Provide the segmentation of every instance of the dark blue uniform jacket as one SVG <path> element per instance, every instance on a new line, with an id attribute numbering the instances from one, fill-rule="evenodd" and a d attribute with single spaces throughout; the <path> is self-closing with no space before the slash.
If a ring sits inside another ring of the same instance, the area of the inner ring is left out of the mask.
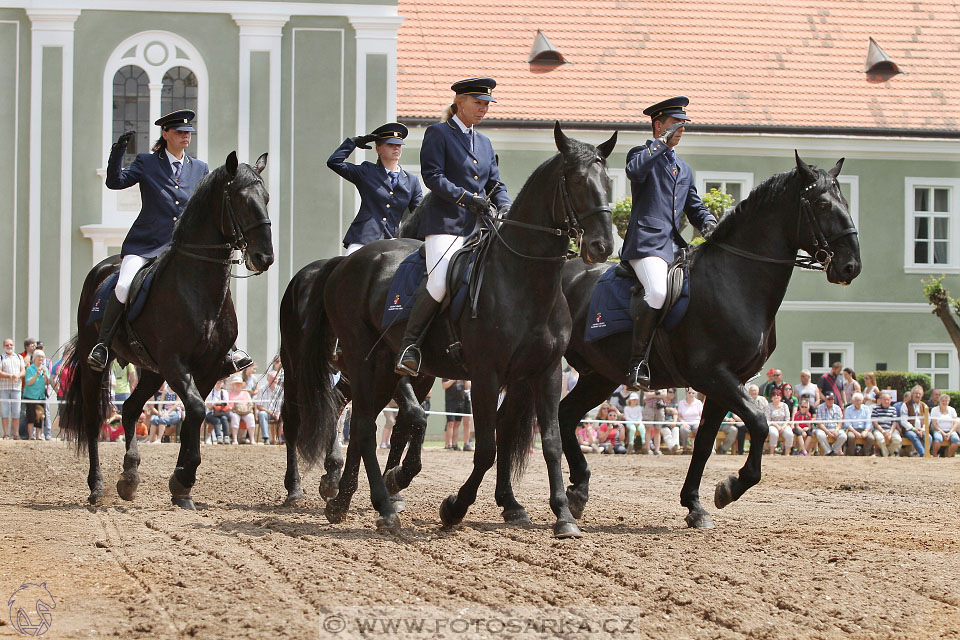
<path id="1" fill-rule="evenodd" d="M 473 232 L 477 222 L 476 215 L 468 211 L 465 205 L 472 196 L 490 194 L 490 200 L 498 207 L 511 203 L 505 186 L 501 181 L 493 148 L 489 138 L 475 131 L 474 150 L 471 152 L 469 139 L 454 121 L 450 120 L 429 126 L 425 131 L 420 154 L 421 174 L 425 184 L 434 194 L 423 211 L 419 232 L 421 236 L 443 234 L 466 236 Z"/>
<path id="2" fill-rule="evenodd" d="M 392 187 L 390 177 L 381 163 L 364 162 L 359 165 L 346 162 L 346 158 L 357 148 L 354 142 L 348 137 L 328 159 L 327 166 L 341 176 L 355 185 L 361 197 L 361 205 L 342 242 L 345 248 L 354 243 L 366 244 L 381 239 L 396 237 L 397 229 L 405 210 L 413 211 L 422 201 L 422 190 L 418 178 L 400 168 L 396 187 Z"/>
<path id="3" fill-rule="evenodd" d="M 684 212 L 693 225 L 700 230 L 706 221 L 716 221 L 697 194 L 692 170 L 688 164 L 679 158 L 673 163 L 669 162 L 665 153 L 669 148 L 658 140 L 648 140 L 646 145 L 635 147 L 627 153 L 626 175 L 631 180 L 632 202 L 631 216 L 621 251 L 621 259 L 625 261 L 657 255 L 669 263 L 673 261 L 677 249 L 688 246 L 678 230 Z"/>
<path id="4" fill-rule="evenodd" d="M 182 214 L 198 182 L 209 173 L 207 164 L 185 154 L 180 179 L 174 180 L 172 168 L 164 149 L 154 153 L 140 153 L 126 170 L 121 168 L 124 150 L 120 148 L 114 148 L 107 164 L 106 187 L 115 190 L 124 189 L 139 183 L 142 203 L 141 210 L 122 244 L 121 255 L 136 255 L 147 258 L 157 256 L 171 241 L 175 224 Z"/>

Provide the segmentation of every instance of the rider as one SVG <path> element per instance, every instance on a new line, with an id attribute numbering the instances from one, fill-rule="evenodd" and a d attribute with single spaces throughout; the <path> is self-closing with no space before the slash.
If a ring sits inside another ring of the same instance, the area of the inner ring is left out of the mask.
<path id="1" fill-rule="evenodd" d="M 207 164 L 184 153 L 195 131 L 192 121 L 197 116 L 193 110 L 183 109 L 166 114 L 154 122 L 161 128 L 161 136 L 154 145 L 151 153 L 140 153 L 126 170 L 120 167 L 128 143 L 136 132 L 128 131 L 121 135 L 112 147 L 107 167 L 106 186 L 114 190 L 124 189 L 139 183 L 142 206 L 140 213 L 127 234 L 121 248 L 122 259 L 114 295 L 109 297 L 103 316 L 98 342 L 89 354 L 87 361 L 92 370 L 102 371 L 110 360 L 109 346 L 120 324 L 120 320 L 134 276 L 147 260 L 160 254 L 171 241 L 175 224 L 185 210 L 187 203 L 199 181 L 210 172 Z M 230 367 L 238 371 L 254 363 L 245 353 L 234 348 L 227 358 Z"/>
<path id="2" fill-rule="evenodd" d="M 419 180 L 402 169 L 399 164 L 404 140 L 408 134 L 407 127 L 399 123 L 387 123 L 377 128 L 370 134 L 346 139 L 328 159 L 327 166 L 341 176 L 355 185 L 361 196 L 361 206 L 342 242 L 348 256 L 366 244 L 380 239 L 396 237 L 398 225 L 403 214 L 408 208 L 412 212 L 420 203 L 423 197 Z M 368 143 L 375 141 L 378 163 L 364 162 L 359 166 L 345 161 L 356 148 L 369 149 Z"/>
<path id="3" fill-rule="evenodd" d="M 667 294 L 667 272 L 678 248 L 685 248 L 687 244 L 679 233 L 680 215 L 684 213 L 705 236 L 715 228 L 717 221 L 702 202 L 695 188 L 693 173 L 689 165 L 675 155 L 674 149 L 681 139 L 683 128 L 690 120 L 684 111 L 690 100 L 680 96 L 660 102 L 645 109 L 643 114 L 652 118 L 653 139 L 630 150 L 627 155 L 626 174 L 631 182 L 633 209 L 621 252 L 621 260 L 630 264 L 644 288 L 643 301 L 637 301 L 640 308 L 634 320 L 630 362 L 625 384 L 628 389 L 637 389 L 650 385 L 650 372 L 646 357 L 648 347 Z"/>
<path id="4" fill-rule="evenodd" d="M 450 259 L 476 227 L 478 216 L 489 213 L 491 201 L 504 215 L 511 205 L 505 185 L 501 182 L 495 154 L 490 139 L 474 130 L 488 111 L 496 81 L 491 78 L 469 78 L 455 83 L 450 87 L 456 94 L 453 104 L 447 107 L 440 122 L 426 128 L 420 152 L 421 172 L 424 182 L 434 195 L 423 208 L 419 232 L 425 239 L 427 278 L 419 291 L 407 325 L 396 367 L 397 373 L 415 376 L 419 373 L 421 358 L 419 346 L 446 292 L 446 273 Z"/>

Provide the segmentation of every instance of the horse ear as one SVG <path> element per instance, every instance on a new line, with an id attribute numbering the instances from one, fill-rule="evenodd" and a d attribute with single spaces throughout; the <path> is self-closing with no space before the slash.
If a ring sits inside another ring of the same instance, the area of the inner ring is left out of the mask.
<path id="1" fill-rule="evenodd" d="M 828 173 L 835 178 L 839 175 L 845 158 L 841 158 L 834 167 L 829 170 Z"/>
<path id="2" fill-rule="evenodd" d="M 554 133 L 555 141 L 558 150 L 563 154 L 567 152 L 570 146 L 568 137 L 562 131 L 559 121 L 555 121 Z"/>
<path id="3" fill-rule="evenodd" d="M 801 174 L 808 182 L 812 183 L 817 180 L 817 175 L 816 171 L 802 160 L 795 149 L 795 156 L 798 169 Z"/>
<path id="4" fill-rule="evenodd" d="M 618 134 L 616 130 L 611 137 L 606 141 L 597 146 L 597 150 L 599 151 L 603 158 L 607 158 L 612 152 L 615 146 Z"/>
<path id="5" fill-rule="evenodd" d="M 228 173 L 231 177 L 235 177 L 237 172 L 239 162 L 237 156 L 236 151 L 232 151 L 228 156 L 226 160 L 225 165 Z"/>
<path id="6" fill-rule="evenodd" d="M 266 166 L 267 162 L 268 153 L 263 153 L 257 160 L 254 168 L 258 174 L 262 174 L 262 173 Z"/>

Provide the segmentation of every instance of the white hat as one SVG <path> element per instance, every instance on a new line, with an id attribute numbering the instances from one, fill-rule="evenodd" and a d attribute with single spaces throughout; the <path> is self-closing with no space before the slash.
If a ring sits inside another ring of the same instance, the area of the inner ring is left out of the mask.
<path id="1" fill-rule="evenodd" d="M 630 393 L 628 397 L 628 401 L 631 400 L 635 400 L 633 399 L 639 400 L 640 398 L 638 394 L 639 393 L 633 392 L 631 393 Z"/>
<path id="2" fill-rule="evenodd" d="M 244 381 L 241 375 L 239 373 L 231 375 L 226 381 L 226 384 L 230 384 L 239 383 L 243 385 Z"/>

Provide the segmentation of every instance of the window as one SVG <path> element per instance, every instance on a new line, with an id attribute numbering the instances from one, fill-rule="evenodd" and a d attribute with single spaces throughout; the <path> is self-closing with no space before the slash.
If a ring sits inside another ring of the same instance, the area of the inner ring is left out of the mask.
<path id="1" fill-rule="evenodd" d="M 608 200 L 611 205 L 623 199 L 631 196 L 629 185 L 624 168 L 615 168 L 607 167 L 607 173 L 610 179 L 610 187 L 608 191 Z"/>
<path id="2" fill-rule="evenodd" d="M 699 171 L 696 174 L 697 190 L 701 197 L 712 189 L 716 189 L 733 197 L 731 208 L 748 196 L 753 187 L 753 174 L 744 172 L 723 172 Z"/>
<path id="3" fill-rule="evenodd" d="M 191 109 L 197 112 L 198 106 L 197 101 L 198 86 L 195 74 L 184 66 L 177 66 L 164 73 L 161 97 L 161 114 L 166 114 L 179 109 Z M 196 141 L 192 139 L 186 153 L 196 156 Z"/>
<path id="4" fill-rule="evenodd" d="M 137 66 L 127 65 L 117 71 L 113 80 L 113 116 L 112 139 L 115 140 L 127 130 L 137 132 L 128 145 L 123 163 L 126 165 L 133 161 L 138 153 L 147 151 L 150 147 L 150 122 L 149 118 L 150 100 L 147 74 Z"/>
<path id="5" fill-rule="evenodd" d="M 956 236 L 958 231 L 952 219 L 960 210 L 958 203 L 960 196 L 960 180 L 941 178 L 932 179 L 918 178 L 906 178 L 906 220 L 905 267 L 908 272 L 940 272 L 955 273 L 960 272 L 960 251 Z"/>
<path id="6" fill-rule="evenodd" d="M 843 343 L 823 342 L 819 343 L 805 342 L 802 345 L 803 353 L 803 368 L 810 369 L 812 382 L 816 383 L 822 375 L 829 372 L 832 364 L 839 361 L 846 367 L 848 366 L 855 369 L 854 362 L 854 343 Z"/>
<path id="7" fill-rule="evenodd" d="M 953 389 L 953 383 L 960 382 L 958 359 L 956 347 L 948 343 L 916 343 L 908 345 L 909 357 L 909 371 L 930 375 L 933 386 L 942 390 Z"/>

